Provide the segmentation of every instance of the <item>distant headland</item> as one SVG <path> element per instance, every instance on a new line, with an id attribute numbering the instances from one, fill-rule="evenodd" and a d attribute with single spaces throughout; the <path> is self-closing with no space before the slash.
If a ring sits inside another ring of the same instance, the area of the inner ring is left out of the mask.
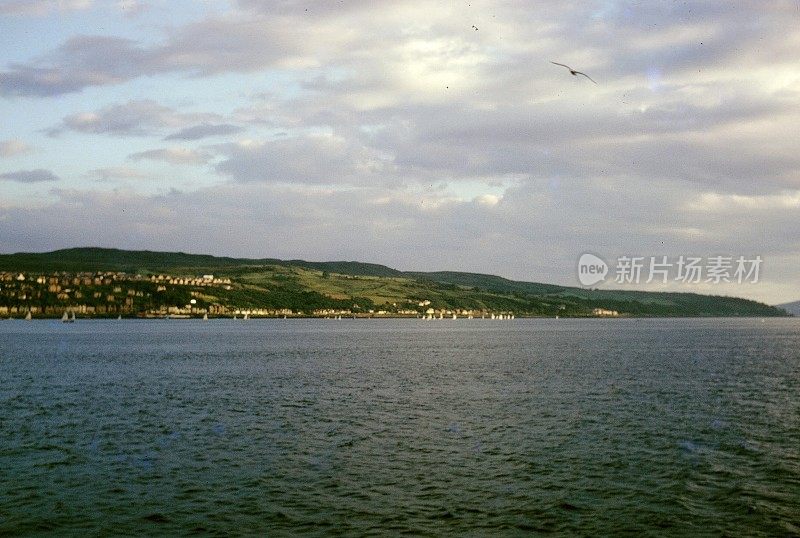
<path id="1" fill-rule="evenodd" d="M 402 272 L 382 265 L 356 262 L 309 262 L 301 260 L 246 259 L 179 253 L 92 248 L 74 248 L 45 253 L 23 253 L 0 255 L 0 318 L 33 317 L 56 318 L 68 313 L 83 317 L 381 317 L 471 318 L 558 317 L 786 316 L 785 310 L 742 298 L 694 294 L 588 289 L 510 280 L 492 275 L 458 272 Z"/>

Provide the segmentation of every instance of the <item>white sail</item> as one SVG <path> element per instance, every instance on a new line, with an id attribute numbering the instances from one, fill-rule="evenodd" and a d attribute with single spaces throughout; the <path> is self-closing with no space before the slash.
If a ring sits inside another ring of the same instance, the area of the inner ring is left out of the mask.
<path id="1" fill-rule="evenodd" d="M 64 322 L 68 322 L 69 320 L 69 318 L 66 309 L 63 315 L 62 314 L 61 321 Z"/>

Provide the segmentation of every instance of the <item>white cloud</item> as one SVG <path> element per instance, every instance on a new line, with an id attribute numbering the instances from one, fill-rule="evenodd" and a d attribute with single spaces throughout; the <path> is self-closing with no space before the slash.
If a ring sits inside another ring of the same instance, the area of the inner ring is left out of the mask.
<path id="1" fill-rule="evenodd" d="M 109 167 L 92 170 L 88 172 L 88 176 L 101 181 L 132 180 L 144 180 L 155 179 L 152 175 L 135 168 L 122 166 L 120 167 Z"/>
<path id="2" fill-rule="evenodd" d="M 207 163 L 212 158 L 211 154 L 205 151 L 176 147 L 171 147 L 144 151 L 131 154 L 129 158 L 135 161 L 142 160 L 152 160 L 163 161 L 171 164 L 184 165 L 202 165 Z"/>
<path id="3" fill-rule="evenodd" d="M 10 157 L 28 153 L 33 150 L 28 144 L 20 140 L 14 139 L 0 141 L 0 157 Z"/>
<path id="4" fill-rule="evenodd" d="M 376 183 L 384 180 L 393 173 L 391 161 L 376 151 L 342 137 L 316 135 L 312 136 L 277 139 L 262 142 L 247 140 L 215 147 L 227 158 L 215 166 L 218 172 L 241 182 L 306 183 L 333 184 L 351 183 L 364 184 Z"/>

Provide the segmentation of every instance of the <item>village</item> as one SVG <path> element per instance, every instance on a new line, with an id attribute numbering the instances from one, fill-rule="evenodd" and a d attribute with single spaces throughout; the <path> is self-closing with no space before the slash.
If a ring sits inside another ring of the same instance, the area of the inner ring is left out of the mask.
<path id="1" fill-rule="evenodd" d="M 203 318 L 228 317 L 236 319 L 265 318 L 316 317 L 333 319 L 356 318 L 403 317 L 429 319 L 515 319 L 515 314 L 509 311 L 495 312 L 477 309 L 432 308 L 430 300 L 417 301 L 409 300 L 405 306 L 393 303 L 381 309 L 363 308 L 356 304 L 349 308 L 321 308 L 306 310 L 283 308 L 266 308 L 224 305 L 217 298 L 222 293 L 234 290 L 238 285 L 229 278 L 207 274 L 192 277 L 163 274 L 144 275 L 119 272 L 38 273 L 30 272 L 0 272 L 0 319 L 27 318 L 53 318 L 75 316 L 88 318 L 119 317 L 160 318 Z"/>

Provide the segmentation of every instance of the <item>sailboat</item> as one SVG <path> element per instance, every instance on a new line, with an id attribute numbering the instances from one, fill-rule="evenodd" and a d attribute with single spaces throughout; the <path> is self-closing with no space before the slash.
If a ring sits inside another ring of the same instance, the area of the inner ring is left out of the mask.
<path id="1" fill-rule="evenodd" d="M 25 320 L 32 320 L 32 316 L 31 311 L 28 311 L 25 317 Z"/>
<path id="2" fill-rule="evenodd" d="M 69 317 L 67 311 L 65 310 L 61 318 L 61 320 L 64 324 L 65 323 L 69 322 Z"/>
<path id="3" fill-rule="evenodd" d="M 249 318 L 249 314 L 247 313 L 245 313 L 242 319 L 244 320 L 248 320 Z"/>
<path id="4" fill-rule="evenodd" d="M 206 321 L 209 319 L 207 313 L 204 313 L 203 317 L 202 319 Z"/>
<path id="5" fill-rule="evenodd" d="M 121 314 L 119 315 L 118 316 L 117 320 L 122 320 L 122 318 Z"/>
<path id="6" fill-rule="evenodd" d="M 75 322 L 76 319 L 74 311 L 71 312 L 70 322 Z"/>

